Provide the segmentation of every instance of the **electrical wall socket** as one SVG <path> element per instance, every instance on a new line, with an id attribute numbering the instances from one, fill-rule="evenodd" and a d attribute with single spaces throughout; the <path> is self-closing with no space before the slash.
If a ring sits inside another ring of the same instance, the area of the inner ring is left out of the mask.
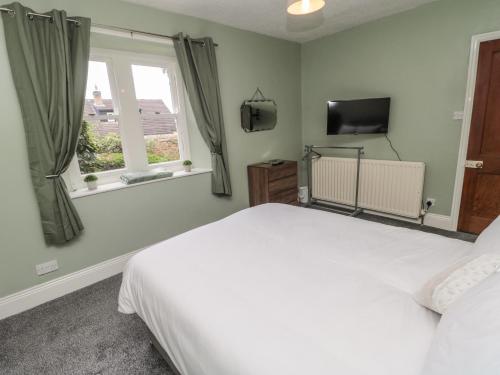
<path id="1" fill-rule="evenodd" d="M 40 264 L 36 265 L 36 272 L 38 276 L 39 276 L 55 271 L 59 268 L 57 260 L 53 260 Z"/>
<path id="2" fill-rule="evenodd" d="M 430 208 L 431 207 L 435 206 L 436 203 L 436 199 L 434 198 L 427 198 L 425 202 L 426 203 L 426 207 Z M 428 203 L 430 203 L 430 206 L 428 206 Z"/>

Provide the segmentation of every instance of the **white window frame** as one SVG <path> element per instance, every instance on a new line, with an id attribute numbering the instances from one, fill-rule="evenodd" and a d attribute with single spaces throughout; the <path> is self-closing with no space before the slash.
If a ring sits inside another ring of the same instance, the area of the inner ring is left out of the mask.
<path id="1" fill-rule="evenodd" d="M 97 176 L 100 185 L 114 183 L 120 180 L 121 175 L 128 172 L 146 171 L 161 168 L 175 172 L 183 170 L 182 161 L 190 158 L 189 135 L 187 126 L 186 103 L 186 96 L 185 89 L 182 83 L 180 69 L 175 57 L 134 53 L 109 49 L 92 48 L 89 59 L 91 61 L 101 61 L 107 64 L 108 75 L 115 113 L 119 119 L 119 127 L 125 163 L 125 168 L 93 173 Z M 140 122 L 139 106 L 136 97 L 132 71 L 132 65 L 141 65 L 165 68 L 168 72 L 172 96 L 172 104 L 177 111 L 173 115 L 176 119 L 180 160 L 153 164 L 148 164 L 144 134 Z M 84 179 L 87 174 L 81 174 L 76 154 L 64 176 L 70 191 L 80 190 L 85 187 Z"/>

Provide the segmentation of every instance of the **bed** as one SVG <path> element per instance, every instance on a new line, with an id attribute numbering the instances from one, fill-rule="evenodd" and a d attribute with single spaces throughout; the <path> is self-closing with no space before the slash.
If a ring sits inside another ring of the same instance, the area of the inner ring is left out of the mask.
<path id="1" fill-rule="evenodd" d="M 181 375 L 274 375 L 278 374 L 415 375 L 420 373 L 440 316 L 417 304 L 412 296 L 428 279 L 448 265 L 471 251 L 472 244 L 423 232 L 385 225 L 321 211 L 279 204 L 266 204 L 238 212 L 224 219 L 188 232 L 152 246 L 134 256 L 125 268 L 119 299 L 119 310 L 124 313 L 138 313 Z"/>

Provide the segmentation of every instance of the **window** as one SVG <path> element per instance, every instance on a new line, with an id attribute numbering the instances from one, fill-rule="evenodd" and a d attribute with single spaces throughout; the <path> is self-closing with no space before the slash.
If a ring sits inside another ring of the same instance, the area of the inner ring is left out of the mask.
<path id="1" fill-rule="evenodd" d="M 93 49 L 89 64 L 82 130 L 75 157 L 65 177 L 74 191 L 84 186 L 83 179 L 86 174 L 92 173 L 98 175 L 100 183 L 109 183 L 118 181 L 121 174 L 132 171 L 141 171 L 159 168 L 167 168 L 174 171 L 182 169 L 182 160 L 189 158 L 183 86 L 177 84 L 180 75 L 175 57 L 142 55 L 118 51 Z"/>
<path id="2" fill-rule="evenodd" d="M 101 61 L 90 61 L 89 63 L 87 84 L 82 129 L 78 146 L 77 153 L 78 161 L 81 173 L 85 174 L 126 168 L 123 155 L 123 148 L 121 140 L 119 118 L 117 111 L 117 106 L 113 99 L 108 72 L 108 63 Z"/>
<path id="3" fill-rule="evenodd" d="M 178 144 L 177 124 L 178 102 L 174 104 L 168 70 L 162 67 L 138 65 L 132 65 L 132 71 L 137 102 L 139 109 L 141 127 L 143 131 L 149 165 L 175 160 L 179 160 L 180 156 Z M 152 86 L 150 82 L 156 83 Z"/>

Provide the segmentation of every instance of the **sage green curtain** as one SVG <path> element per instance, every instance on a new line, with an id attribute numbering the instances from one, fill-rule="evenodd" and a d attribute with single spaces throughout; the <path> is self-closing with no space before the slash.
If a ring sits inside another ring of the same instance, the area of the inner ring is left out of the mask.
<path id="1" fill-rule="evenodd" d="M 90 19 L 78 17 L 79 25 L 67 21 L 66 12 L 54 10 L 47 13 L 51 19 L 37 17 L 29 18 L 25 13 L 34 11 L 17 3 L 4 6 L 15 11 L 14 16 L 2 12 L 6 43 L 12 74 L 22 113 L 27 144 L 30 169 L 32 181 L 39 207 L 44 236 L 47 244 L 61 244 L 71 240 L 80 234 L 84 227 L 72 202 L 61 174 L 65 172 L 75 154 L 82 118 L 87 76 L 90 42 Z"/>
<path id="2" fill-rule="evenodd" d="M 178 60 L 189 98 L 199 130 L 212 155 L 212 192 L 217 195 L 231 196 L 231 188 L 222 107 L 215 50 L 215 46 L 211 38 L 193 39 L 180 33 L 174 39 L 174 44 Z"/>

